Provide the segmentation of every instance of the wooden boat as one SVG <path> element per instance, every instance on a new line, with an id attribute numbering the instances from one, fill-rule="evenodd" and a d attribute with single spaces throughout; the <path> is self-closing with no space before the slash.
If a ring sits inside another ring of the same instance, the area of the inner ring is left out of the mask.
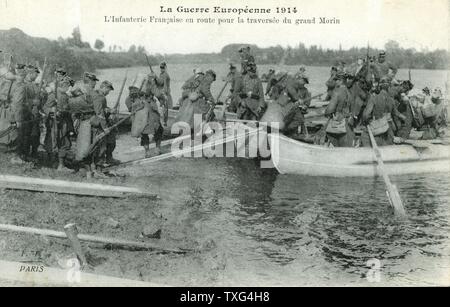
<path id="1" fill-rule="evenodd" d="M 331 148 L 303 143 L 279 134 L 269 134 L 269 140 L 272 163 L 281 174 L 290 174 L 314 176 L 347 177 L 373 177 L 378 175 L 376 159 L 371 148 Z M 450 146 L 428 142 L 426 146 L 404 145 L 393 145 L 380 147 L 381 154 L 389 175 L 397 175 L 442 172 L 450 172 Z"/>

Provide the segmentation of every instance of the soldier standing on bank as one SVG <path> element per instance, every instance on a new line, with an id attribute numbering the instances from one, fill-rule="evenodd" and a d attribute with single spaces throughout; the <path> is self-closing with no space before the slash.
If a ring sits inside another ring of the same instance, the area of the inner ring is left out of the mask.
<path id="1" fill-rule="evenodd" d="M 113 152 L 116 146 L 116 133 L 115 129 L 111 130 L 109 127 L 113 126 L 113 121 L 111 117 L 112 111 L 108 107 L 106 97 L 114 88 L 111 82 L 107 81 L 103 81 L 98 90 L 93 90 L 92 99 L 95 115 L 91 122 L 94 129 L 94 138 L 104 131 L 108 135 L 101 141 L 97 154 L 94 154 L 93 161 L 96 166 L 98 165 L 101 160 L 105 157 L 105 160 L 108 165 L 120 164 L 120 161 L 113 158 Z"/>
<path id="2" fill-rule="evenodd" d="M 70 87 L 74 85 L 74 81 L 70 77 L 66 76 L 58 81 L 57 91 L 50 93 L 44 107 L 44 111 L 47 117 L 46 124 L 47 131 L 44 143 L 44 146 L 50 157 L 53 153 L 57 153 L 58 157 L 58 166 L 57 170 L 64 172 L 71 171 L 65 167 L 64 161 L 71 149 L 71 144 L 70 135 L 73 130 L 72 118 L 69 107 L 69 96 L 66 94 Z M 53 121 L 57 121 L 56 125 Z"/>
<path id="3" fill-rule="evenodd" d="M 24 81 L 27 73 L 24 64 L 17 64 L 15 70 L 15 80 L 12 85 L 10 91 L 11 110 L 10 119 L 11 124 L 17 127 L 18 134 L 17 141 L 16 154 L 11 160 L 11 164 L 22 164 L 29 161 L 29 160 L 31 125 L 32 115 L 30 106 L 31 104 L 27 99 L 27 87 Z"/>
<path id="4" fill-rule="evenodd" d="M 170 83 L 170 77 L 167 71 L 167 65 L 164 61 L 160 65 L 160 73 L 159 77 L 154 74 L 153 73 L 149 75 L 149 86 L 147 89 L 147 95 L 154 95 L 160 102 L 164 107 L 164 122 L 167 126 L 168 114 L 168 110 L 173 108 L 173 103 L 171 94 Z"/>
<path id="5" fill-rule="evenodd" d="M 27 74 L 25 78 L 25 83 L 27 87 L 27 100 L 31 103 L 30 107 L 32 115 L 32 121 L 30 124 L 31 133 L 30 136 L 31 158 L 36 159 L 38 158 L 38 149 L 40 145 L 40 126 L 43 103 L 45 101 L 45 97 L 41 91 L 39 85 L 35 82 L 37 78 L 41 71 L 36 67 L 29 64 L 26 69 L 27 70 Z"/>

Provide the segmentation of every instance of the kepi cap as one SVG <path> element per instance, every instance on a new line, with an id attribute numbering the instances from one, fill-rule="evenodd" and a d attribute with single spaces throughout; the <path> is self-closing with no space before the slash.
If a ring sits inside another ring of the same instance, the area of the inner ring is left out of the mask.
<path id="1" fill-rule="evenodd" d="M 110 90 L 114 90 L 114 88 L 111 82 L 110 82 L 106 80 L 102 82 L 100 86 L 101 87 L 106 87 L 112 89 Z"/>
<path id="2" fill-rule="evenodd" d="M 92 81 L 99 81 L 99 79 L 97 78 L 95 74 L 89 72 L 85 72 L 84 74 L 84 78 L 86 79 L 90 79 Z"/>

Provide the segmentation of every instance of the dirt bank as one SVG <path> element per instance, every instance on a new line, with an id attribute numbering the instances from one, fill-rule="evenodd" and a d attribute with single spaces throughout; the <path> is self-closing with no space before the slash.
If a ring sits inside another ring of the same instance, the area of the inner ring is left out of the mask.
<path id="1" fill-rule="evenodd" d="M 214 242 L 192 237 L 193 228 L 186 222 L 189 218 L 190 206 L 178 206 L 172 210 L 165 207 L 163 201 L 138 198 L 119 199 L 86 197 L 48 193 L 42 193 L 14 190 L 0 190 L 0 223 L 57 230 L 61 232 L 67 223 L 77 223 L 80 233 L 139 241 L 156 242 L 178 247 L 191 248 L 196 250 L 185 255 L 173 254 L 164 254 L 153 251 L 106 250 L 102 246 L 82 243 L 91 265 L 86 272 L 170 285 L 213 285 L 218 283 L 221 268 L 220 259 L 214 251 Z M 74 256 L 66 240 L 0 231 L 0 259 L 8 261 L 31 262 L 51 267 L 60 268 L 63 260 Z M 9 164 L 12 154 L 1 152 L 0 157 L 0 169 L 2 174 L 79 181 L 85 181 L 84 171 L 72 174 L 61 174 L 50 168 L 36 167 L 31 164 L 19 166 Z M 116 185 L 135 186 L 151 189 L 144 181 L 135 179 L 115 177 L 92 182 Z M 144 239 L 141 234 L 146 226 L 151 229 L 161 229 L 161 239 Z M 162 199 L 165 195 L 159 195 Z"/>

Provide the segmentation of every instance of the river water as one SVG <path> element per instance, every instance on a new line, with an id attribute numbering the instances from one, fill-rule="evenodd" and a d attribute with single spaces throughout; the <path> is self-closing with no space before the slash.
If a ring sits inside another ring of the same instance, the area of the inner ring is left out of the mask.
<path id="1" fill-rule="evenodd" d="M 408 215 L 407 220 L 400 220 L 395 217 L 386 197 L 383 180 L 370 178 L 328 178 L 279 175 L 275 169 L 261 169 L 255 160 L 223 158 L 200 159 L 175 159 L 163 161 L 144 168 L 131 168 L 126 171 L 133 175 L 137 185 L 144 186 L 162 196 L 161 204 L 168 215 L 190 208 L 182 219 L 185 231 L 198 239 L 214 241 L 218 252 L 217 266 L 222 266 L 220 278 L 216 285 L 346 285 L 367 286 L 390 285 L 450 285 L 450 193 L 448 189 L 450 182 L 448 174 L 433 174 L 392 177 L 392 181 L 397 185 Z M 445 87 L 446 71 L 412 71 L 413 79 L 417 78 L 418 87 Z M 181 82 L 189 76 L 193 67 L 182 65 L 172 66 L 168 63 L 171 75 L 174 101 L 179 97 Z M 310 88 L 314 95 L 321 90 L 328 74 L 328 68 L 308 67 L 311 80 Z M 124 70 L 106 70 L 99 73 L 100 79 L 109 78 L 119 89 Z M 122 135 L 117 151 L 126 148 L 131 144 L 138 145 L 137 141 Z M 213 89 L 216 94 L 223 84 L 220 80 L 226 71 L 226 65 L 219 65 L 217 83 Z M 132 68 L 129 73 L 130 77 L 137 72 L 146 72 L 146 68 Z M 400 79 L 407 77 L 407 71 L 400 71 Z M 174 277 L 174 281 L 182 275 Z"/>

